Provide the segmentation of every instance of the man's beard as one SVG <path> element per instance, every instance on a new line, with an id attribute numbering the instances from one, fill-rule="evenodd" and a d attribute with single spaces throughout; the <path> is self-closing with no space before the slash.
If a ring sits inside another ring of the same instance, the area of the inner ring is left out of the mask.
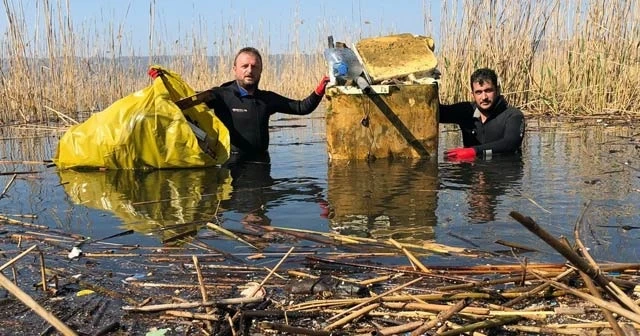
<path id="1" fill-rule="evenodd" d="M 238 81 L 241 87 L 242 87 L 246 90 L 249 91 L 257 89 L 259 82 L 259 80 L 257 80 L 252 83 L 248 83 L 247 81 L 243 80 L 239 81 Z"/>

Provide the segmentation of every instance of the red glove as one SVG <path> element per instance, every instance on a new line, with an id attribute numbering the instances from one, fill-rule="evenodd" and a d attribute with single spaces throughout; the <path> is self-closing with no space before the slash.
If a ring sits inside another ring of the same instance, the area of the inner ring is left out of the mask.
<path id="1" fill-rule="evenodd" d="M 456 148 L 444 152 L 447 159 L 451 161 L 462 162 L 466 162 L 473 161 L 476 157 L 476 152 L 474 148 Z"/>
<path id="2" fill-rule="evenodd" d="M 325 90 L 327 85 L 329 81 L 330 80 L 328 76 L 324 75 L 318 84 L 314 91 L 318 96 L 322 96 L 325 94 Z"/>
<path id="3" fill-rule="evenodd" d="M 321 209 L 320 213 L 320 217 L 325 218 L 329 218 L 330 208 L 329 210 L 329 205 L 327 201 L 320 199 L 322 200 L 317 201 Z"/>
<path id="4" fill-rule="evenodd" d="M 156 79 L 159 76 L 163 74 L 162 70 L 154 68 L 149 68 L 147 73 L 152 79 Z"/>

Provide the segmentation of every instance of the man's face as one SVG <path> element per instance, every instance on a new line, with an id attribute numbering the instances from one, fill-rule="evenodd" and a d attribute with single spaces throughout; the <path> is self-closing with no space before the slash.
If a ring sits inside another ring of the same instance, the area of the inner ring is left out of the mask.
<path id="1" fill-rule="evenodd" d="M 236 59 L 234 64 L 233 69 L 237 82 L 245 89 L 249 88 L 253 88 L 257 87 L 261 77 L 262 65 L 259 59 L 255 55 L 248 53 L 240 53 Z"/>
<path id="2" fill-rule="evenodd" d="M 472 85 L 472 93 L 476 104 L 478 108 L 481 112 L 485 112 L 491 109 L 496 101 L 499 95 L 498 88 L 494 84 L 489 81 L 483 81 L 483 83 L 475 82 Z"/>

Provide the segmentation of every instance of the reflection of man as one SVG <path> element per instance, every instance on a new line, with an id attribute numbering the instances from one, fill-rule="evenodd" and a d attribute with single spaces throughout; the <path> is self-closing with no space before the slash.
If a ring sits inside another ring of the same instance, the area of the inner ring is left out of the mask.
<path id="1" fill-rule="evenodd" d="M 264 207 L 269 200 L 277 197 L 273 194 L 272 186 L 274 181 L 271 175 L 271 165 L 267 163 L 249 162 L 239 162 L 228 166 L 231 171 L 233 189 L 230 200 L 223 203 L 223 208 L 240 212 L 246 214 L 242 221 L 254 224 L 269 224 L 270 220 L 266 216 Z"/>
<path id="2" fill-rule="evenodd" d="M 274 179 L 271 175 L 271 164 L 252 162 L 239 162 L 227 165 L 231 172 L 232 180 L 231 184 L 233 189 L 230 199 L 220 204 L 225 210 L 237 212 L 244 215 L 241 222 L 251 224 L 269 224 L 270 220 L 266 215 L 270 209 L 288 201 L 296 199 L 308 202 L 316 202 L 321 199 L 323 188 L 318 185 L 316 179 L 303 177 Z"/>
<path id="3" fill-rule="evenodd" d="M 493 221 L 495 217 L 496 195 L 491 195 L 488 191 L 490 187 L 490 181 L 487 181 L 487 177 L 484 171 L 479 170 L 475 172 L 476 177 L 474 182 L 472 183 L 471 188 L 467 195 L 468 202 L 470 210 L 469 217 L 476 222 L 484 222 Z"/>
<path id="4" fill-rule="evenodd" d="M 523 165 L 520 155 L 511 156 L 495 157 L 490 160 L 474 162 L 472 169 L 461 165 L 459 169 L 442 170 L 445 179 L 456 184 L 466 186 L 467 198 L 469 209 L 468 217 L 474 222 L 479 223 L 487 222 L 495 220 L 496 212 L 496 208 L 499 203 L 498 198 L 505 194 L 509 189 L 517 188 L 522 177 L 523 169 Z"/>

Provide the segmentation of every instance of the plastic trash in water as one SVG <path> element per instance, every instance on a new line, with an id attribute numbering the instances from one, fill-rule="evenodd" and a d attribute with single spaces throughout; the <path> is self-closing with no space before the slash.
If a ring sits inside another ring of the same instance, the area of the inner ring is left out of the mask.
<path id="1" fill-rule="evenodd" d="M 363 71 L 362 65 L 353 51 L 348 48 L 328 48 L 324 50 L 324 55 L 329 67 L 330 84 L 341 84 L 349 80 L 355 81 L 358 77 L 359 78 Z"/>
<path id="2" fill-rule="evenodd" d="M 68 258 L 70 259 L 74 259 L 80 257 L 82 253 L 82 250 L 77 247 L 74 246 L 70 252 L 69 251 Z"/>

